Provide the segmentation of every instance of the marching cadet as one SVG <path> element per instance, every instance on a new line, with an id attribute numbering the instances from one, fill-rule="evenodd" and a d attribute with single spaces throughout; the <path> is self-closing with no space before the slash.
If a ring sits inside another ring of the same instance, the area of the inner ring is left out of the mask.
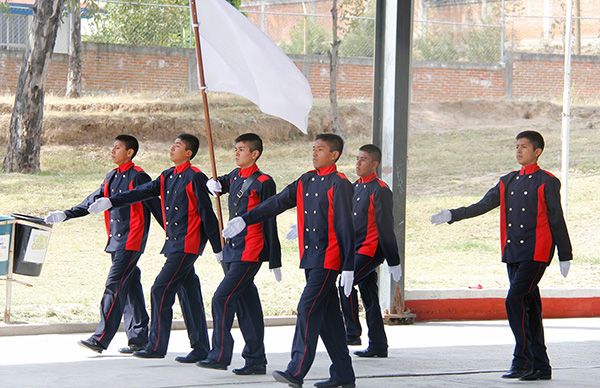
<path id="1" fill-rule="evenodd" d="M 223 252 L 223 262 L 226 274 L 212 297 L 212 315 L 213 321 L 212 348 L 206 359 L 199 362 L 198 366 L 215 369 L 226 369 L 231 362 L 234 342 L 231 332 L 235 313 L 245 342 L 242 356 L 245 360 L 245 366 L 232 371 L 239 375 L 266 375 L 266 359 L 264 343 L 264 328 L 263 313 L 259 296 L 254 279 L 263 261 L 269 261 L 269 267 L 274 271 L 277 282 L 281 280 L 281 250 L 275 217 L 270 217 L 259 223 L 248 226 L 243 232 L 228 240 Z M 212 193 L 229 193 L 228 202 L 230 218 L 246 213 L 277 192 L 275 183 L 271 177 L 260 171 L 256 163 L 263 151 L 263 142 L 257 134 L 247 133 L 235 138 L 235 162 L 238 167 L 228 174 L 207 182 L 207 186 Z M 189 362 L 200 361 L 195 359 L 185 359 L 180 362 Z"/>
<path id="2" fill-rule="evenodd" d="M 378 296 L 377 269 L 386 259 L 394 281 L 400 281 L 402 273 L 394 230 L 392 193 L 386 183 L 377 177 L 376 170 L 381 161 L 381 150 L 371 143 L 360 147 L 356 160 L 356 172 L 359 178 L 354 184 L 353 209 L 353 216 L 355 235 L 354 284 L 358 285 L 365 309 L 369 340 L 368 349 L 354 352 L 358 357 L 387 357 L 388 346 Z M 340 287 L 340 299 L 346 327 L 347 345 L 360 345 L 361 327 L 358 316 L 358 300 L 356 290 L 353 286 L 351 295 L 347 298 Z"/>
<path id="3" fill-rule="evenodd" d="M 150 211 L 162 226 L 162 216 L 158 199 L 154 199 L 126 207 L 112 209 L 104 213 L 108 241 L 104 251 L 111 254 L 112 264 L 108 275 L 100 305 L 100 321 L 94 334 L 88 339 L 79 341 L 80 345 L 95 352 L 100 353 L 108 347 L 119 327 L 123 316 L 128 340 L 128 346 L 118 349 L 122 353 L 132 353 L 145 347 L 148 337 L 148 319 L 140 277 L 141 273 L 137 263 L 145 248 L 150 224 Z M 88 215 L 88 208 L 96 199 L 109 196 L 113 194 L 126 191 L 151 181 L 150 177 L 140 167 L 135 165 L 132 160 L 138 152 L 139 144 L 135 137 L 123 134 L 115 137 L 110 157 L 118 167 L 110 171 L 98 189 L 87 197 L 82 203 L 67 210 L 49 212 L 44 221 L 52 224 Z"/>
<path id="4" fill-rule="evenodd" d="M 559 257 L 561 274 L 566 278 L 572 258 L 572 249 L 560 201 L 560 182 L 555 176 L 539 167 L 537 162 L 544 149 L 544 139 L 540 133 L 533 131 L 523 131 L 516 136 L 516 160 L 522 167 L 501 177 L 497 185 L 489 190 L 480 201 L 467 207 L 441 211 L 430 218 L 433 224 L 451 223 L 478 216 L 500 206 L 500 232 L 502 261 L 506 263 L 510 285 L 506 299 L 506 309 L 509 323 L 515 338 L 516 345 L 510 370 L 501 377 L 505 378 L 518 378 L 522 380 L 551 380 L 551 368 L 546 350 L 542 320 L 542 308 L 540 294 L 538 285 L 557 248 Z"/>
<path id="5" fill-rule="evenodd" d="M 170 158 L 175 166 L 163 171 L 158 178 L 130 191 L 99 199 L 90 206 L 89 211 L 95 213 L 158 197 L 160 197 L 166 235 L 166 240 L 161 252 L 167 259 L 151 288 L 151 322 L 149 340 L 145 349 L 133 353 L 134 356 L 142 358 L 164 358 L 167 350 L 172 321 L 172 307 L 177 293 L 179 299 L 192 350 L 188 357 L 206 358 L 209 348 L 207 326 L 199 279 L 194 270 L 194 264 L 198 256 L 202 254 L 207 241 L 210 241 L 213 250 L 218 257 L 222 256 L 218 225 L 206 187 L 207 177 L 197 168 L 191 165 L 190 160 L 194 158 L 199 148 L 199 138 L 189 134 L 180 134 L 170 148 Z"/>
<path id="6" fill-rule="evenodd" d="M 223 231 L 223 237 L 231 238 L 242 232 L 247 225 L 252 225 L 277 215 L 296 206 L 299 237 L 300 268 L 305 270 L 306 284 L 297 308 L 298 313 L 290 361 L 285 371 L 273 371 L 274 380 L 296 387 L 300 387 L 314 360 L 319 334 L 332 361 L 329 380 L 315 383 L 316 387 L 355 387 L 355 376 L 345 339 L 343 321 L 335 282 L 341 270 L 341 282 L 346 291 L 346 295 L 350 294 L 353 278 L 354 236 L 351 213 L 352 186 L 345 176 L 337 171 L 336 163 L 343 151 L 343 139 L 335 134 L 321 134 L 316 136 L 313 146 L 313 164 L 315 169 L 304 174 L 277 194 L 243 215 L 231 219 Z"/>

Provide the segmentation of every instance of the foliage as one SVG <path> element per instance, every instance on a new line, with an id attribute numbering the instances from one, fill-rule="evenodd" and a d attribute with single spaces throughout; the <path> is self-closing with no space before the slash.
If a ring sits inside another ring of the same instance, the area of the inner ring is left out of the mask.
<path id="1" fill-rule="evenodd" d="M 372 18 L 366 18 L 356 19 L 351 23 L 351 27 L 342 39 L 342 43 L 340 49 L 341 56 L 354 57 L 373 57 L 374 53 L 374 43 L 375 21 L 374 17 Z"/>
<path id="2" fill-rule="evenodd" d="M 414 40 L 414 51 L 413 51 L 415 59 L 419 60 L 442 61 L 457 61 L 459 58 L 459 54 L 453 37 L 451 34 L 443 33 L 437 28 L 432 28 L 425 33 Z"/>
<path id="3" fill-rule="evenodd" d="M 289 33 L 290 41 L 281 45 L 281 47 L 287 54 L 315 54 L 319 55 L 324 54 L 328 51 L 330 38 L 323 26 L 319 25 L 312 18 L 300 19 Z"/>

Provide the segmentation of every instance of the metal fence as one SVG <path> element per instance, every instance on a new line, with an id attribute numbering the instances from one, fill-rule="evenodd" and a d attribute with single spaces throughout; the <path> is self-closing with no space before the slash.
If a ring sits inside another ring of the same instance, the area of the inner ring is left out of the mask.
<path id="1" fill-rule="evenodd" d="M 8 8 L 4 9 L 5 8 L 0 9 L 0 49 L 14 50 L 23 49 L 25 46 L 27 40 L 29 24 L 29 19 L 28 17 L 29 9 L 25 7 L 13 6 L 9 12 Z"/>

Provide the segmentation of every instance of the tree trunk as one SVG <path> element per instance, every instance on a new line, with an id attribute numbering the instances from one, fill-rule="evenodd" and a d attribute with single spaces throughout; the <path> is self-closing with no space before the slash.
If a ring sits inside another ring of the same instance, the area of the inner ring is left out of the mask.
<path id="1" fill-rule="evenodd" d="M 32 173 L 40 170 L 40 152 L 45 86 L 48 67 L 53 50 L 64 6 L 64 0 L 36 0 L 33 9 L 34 14 L 29 33 L 28 43 L 23 56 L 9 130 L 9 140 L 6 154 L 3 165 L 5 172 L 13 172 Z"/>
<path id="2" fill-rule="evenodd" d="M 329 91 L 330 107 L 330 111 L 332 132 L 336 134 L 341 134 L 338 115 L 337 92 L 338 57 L 338 53 L 341 42 L 338 38 L 338 19 L 337 0 L 333 0 L 333 4 L 331 9 L 332 21 L 332 41 L 331 48 L 329 52 L 330 64 L 330 86 Z"/>
<path id="3" fill-rule="evenodd" d="M 72 98 L 77 98 L 81 96 L 81 74 L 82 70 L 81 61 L 82 46 L 81 33 L 81 19 L 80 0 L 69 0 L 70 34 L 69 61 L 68 66 L 68 72 L 66 96 Z"/>

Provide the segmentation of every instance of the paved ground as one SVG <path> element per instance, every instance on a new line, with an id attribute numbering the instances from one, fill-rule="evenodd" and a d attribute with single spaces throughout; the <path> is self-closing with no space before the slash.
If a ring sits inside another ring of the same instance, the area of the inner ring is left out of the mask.
<path id="1" fill-rule="evenodd" d="M 509 366 L 512 349 L 512 336 L 505 321 L 464 322 L 438 322 L 420 323 L 410 326 L 386 327 L 390 344 L 390 357 L 386 359 L 360 359 L 353 357 L 358 387 L 475 387 L 600 387 L 600 318 L 545 320 L 547 343 L 553 369 L 553 380 L 532 382 L 507 381 L 500 378 L 503 369 Z M 188 343 L 185 331 L 173 331 L 168 356 L 160 360 L 141 360 L 119 355 L 116 349 L 126 342 L 124 334 L 119 333 L 108 350 L 100 356 L 76 345 L 78 339 L 86 338 L 86 334 L 64 334 L 10 337 L 0 337 L 0 387 L 190 387 L 242 385 L 248 387 L 284 387 L 272 379 L 270 375 L 239 378 L 228 371 L 213 371 L 176 363 L 174 357 L 188 352 Z M 284 368 L 288 362 L 293 332 L 292 326 L 266 328 L 266 346 L 269 362 L 269 371 Z M 329 360 L 321 344 L 315 363 L 305 381 L 307 387 L 328 376 Z M 232 367 L 242 366 L 243 361 L 240 355 L 242 343 L 239 331 L 235 329 L 236 349 Z M 362 348 L 353 346 L 350 351 Z"/>

